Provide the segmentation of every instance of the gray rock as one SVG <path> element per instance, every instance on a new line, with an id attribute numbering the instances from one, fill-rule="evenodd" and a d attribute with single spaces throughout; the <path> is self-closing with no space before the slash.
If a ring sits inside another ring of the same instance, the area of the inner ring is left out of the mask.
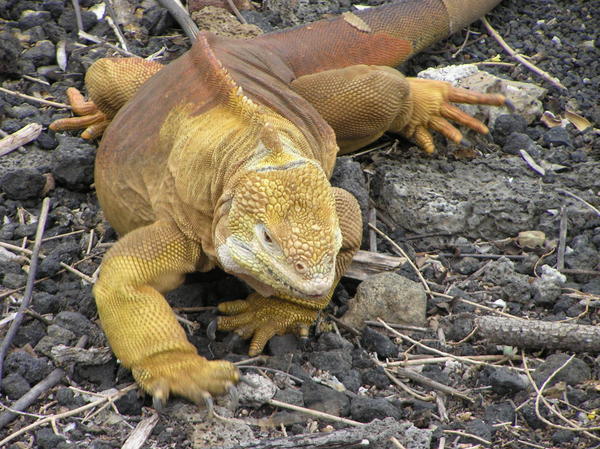
<path id="1" fill-rule="evenodd" d="M 339 349 L 352 350 L 353 344 L 343 337 L 333 332 L 323 332 L 319 337 L 316 348 L 317 350 L 322 351 L 332 350 Z"/>
<path id="2" fill-rule="evenodd" d="M 8 398 L 12 400 L 16 400 L 22 397 L 31 387 L 29 383 L 26 379 L 19 374 L 15 373 L 11 373 L 2 379 L 2 391 Z"/>
<path id="3" fill-rule="evenodd" d="M 46 359 L 35 357 L 24 351 L 14 351 L 7 356 L 5 361 L 6 373 L 16 373 L 22 376 L 28 382 L 33 385 L 37 383 L 47 376 L 50 372 L 51 368 Z"/>
<path id="4" fill-rule="evenodd" d="M 340 372 L 348 371 L 352 365 L 352 357 L 350 352 L 346 350 L 331 350 L 329 351 L 317 351 L 308 354 L 308 359 L 313 366 L 322 370 L 328 371 L 334 374 Z"/>
<path id="5" fill-rule="evenodd" d="M 13 77 L 20 76 L 20 71 L 18 61 L 22 48 L 21 44 L 17 38 L 7 31 L 0 31 L 0 73 Z M 5 127 L 2 128 L 7 131 Z"/>
<path id="6" fill-rule="evenodd" d="M 62 269 L 61 262 L 69 264 L 79 255 L 79 245 L 74 242 L 66 242 L 58 245 L 43 259 L 39 265 L 39 277 L 52 276 Z"/>
<path id="7" fill-rule="evenodd" d="M 88 342 L 92 345 L 101 345 L 105 343 L 105 338 L 104 334 L 96 324 L 91 321 L 82 314 L 78 312 L 64 311 L 58 314 L 53 321 L 53 325 L 59 326 L 73 333 L 77 337 L 87 336 L 89 338 Z"/>
<path id="8" fill-rule="evenodd" d="M 488 378 L 494 392 L 501 395 L 512 395 L 520 391 L 527 390 L 529 383 L 527 377 L 505 368 L 494 368 Z"/>
<path id="9" fill-rule="evenodd" d="M 46 179 L 38 170 L 31 168 L 21 168 L 10 171 L 0 178 L 0 187 L 9 198 L 15 200 L 23 200 L 40 197 L 46 183 Z"/>
<path id="10" fill-rule="evenodd" d="M 348 390 L 356 393 L 362 385 L 362 379 L 361 375 L 359 371 L 355 369 L 351 369 L 344 373 L 339 373 L 339 379 L 345 387 Z"/>
<path id="11" fill-rule="evenodd" d="M 516 133 L 522 135 L 525 133 L 527 126 L 527 122 L 524 117 L 518 114 L 501 114 L 496 119 L 493 126 L 493 133 L 494 141 L 500 145 L 504 145 L 509 141 L 509 137 Z"/>
<path id="12" fill-rule="evenodd" d="M 577 385 L 583 383 L 591 378 L 591 369 L 584 361 L 578 358 L 573 358 L 568 364 L 557 373 L 547 385 L 547 387 L 551 386 L 559 382 L 564 382 L 568 385 Z M 537 367 L 533 377 L 539 387 L 568 360 L 570 356 L 566 354 L 559 353 L 551 355 Z"/>
<path id="13" fill-rule="evenodd" d="M 488 441 L 492 441 L 493 434 L 495 433 L 495 429 L 490 425 L 479 419 L 475 419 L 466 423 L 465 426 L 466 433 L 475 435 Z M 468 443 L 479 444 L 480 442 L 478 440 L 466 437 L 461 437 L 461 441 Z"/>
<path id="14" fill-rule="evenodd" d="M 299 351 L 300 350 L 297 336 L 292 334 L 286 334 L 281 336 L 275 336 L 270 339 L 268 343 L 268 348 L 270 353 L 275 356 L 279 355 L 283 355 Z"/>
<path id="15" fill-rule="evenodd" d="M 302 391 L 304 399 L 304 404 L 306 407 L 314 409 L 339 416 L 347 416 L 350 410 L 350 401 L 346 394 L 334 390 L 328 387 L 323 386 L 313 381 L 305 381 L 302 386 Z"/>
<path id="16" fill-rule="evenodd" d="M 557 127 L 551 128 L 544 133 L 543 138 L 544 144 L 548 146 L 563 146 L 572 147 L 572 143 L 571 138 L 568 132 L 565 128 L 559 126 Z"/>
<path id="17" fill-rule="evenodd" d="M 77 337 L 73 332 L 62 327 L 53 324 L 47 327 L 47 335 L 42 338 L 34 348 L 37 351 L 49 357 L 51 356 L 52 348 L 61 344 L 68 346 L 74 345 L 76 343 Z"/>
<path id="18" fill-rule="evenodd" d="M 502 148 L 503 152 L 510 154 L 517 155 L 519 154 L 520 150 L 524 150 L 530 153 L 536 148 L 535 142 L 526 134 L 517 132 L 512 132 L 507 138 L 505 143 Z"/>
<path id="19" fill-rule="evenodd" d="M 303 395 L 301 391 L 297 389 L 293 388 L 285 388 L 283 389 L 278 389 L 275 394 L 274 399 L 290 404 L 300 406 L 304 405 Z"/>
<path id="20" fill-rule="evenodd" d="M 21 12 L 21 16 L 19 20 L 19 28 L 22 30 L 27 30 L 35 26 L 42 26 L 51 19 L 51 14 L 47 11 L 40 11 L 26 10 Z"/>
<path id="21" fill-rule="evenodd" d="M 56 55 L 56 50 L 55 46 L 51 41 L 47 40 L 41 40 L 43 41 L 36 42 L 34 46 L 26 50 L 23 53 L 21 57 L 25 60 L 30 62 L 37 67 L 38 66 L 48 65 L 54 63 Z"/>
<path id="22" fill-rule="evenodd" d="M 39 430 L 35 432 L 35 438 L 36 446 L 40 449 L 55 449 L 62 443 L 66 440 L 64 436 L 55 434 L 51 428 L 45 428 Z"/>
<path id="23" fill-rule="evenodd" d="M 389 337 L 367 326 L 363 330 L 361 340 L 362 346 L 369 351 L 372 351 L 377 353 L 380 358 L 393 358 L 398 356 L 399 349 L 397 345 L 395 345 Z"/>
<path id="24" fill-rule="evenodd" d="M 93 174 L 95 154 L 95 147 L 89 144 L 85 143 L 79 138 L 67 136 L 59 136 L 59 144 L 53 152 L 53 173 L 58 183 L 72 190 L 81 191 L 88 191 L 93 181 Z"/>
<path id="25" fill-rule="evenodd" d="M 533 298 L 536 304 L 547 305 L 554 304 L 556 300 L 557 300 L 561 293 L 561 286 L 553 282 L 544 281 L 544 280 L 540 278 L 535 278 L 531 285 L 533 292 Z"/>
<path id="26" fill-rule="evenodd" d="M 244 376 L 249 379 L 254 385 L 254 386 L 247 385 L 246 383 L 240 383 L 237 388 L 238 390 L 240 404 L 245 405 L 261 406 L 266 403 L 276 395 L 277 388 L 273 382 L 268 378 L 255 373 L 248 373 Z"/>
<path id="27" fill-rule="evenodd" d="M 372 398 L 360 396 L 357 396 L 352 399 L 350 412 L 352 419 L 362 422 L 369 422 L 375 419 L 383 419 L 387 417 L 391 417 L 395 419 L 400 419 L 402 415 L 401 411 L 386 399 L 380 398 Z"/>
<path id="28" fill-rule="evenodd" d="M 388 272 L 370 276 L 358 286 L 355 297 L 349 301 L 349 309 L 340 319 L 346 324 L 358 328 L 363 328 L 365 320 L 374 320 L 379 317 L 385 318 L 390 323 L 401 323 L 420 326 L 425 325 L 426 315 L 426 293 L 421 285 L 397 274 Z"/>
<path id="29" fill-rule="evenodd" d="M 485 409 L 485 421 L 489 424 L 496 424 L 506 422 L 514 423 L 515 415 L 515 409 L 513 405 L 509 402 L 501 402 L 488 405 Z"/>
<path id="30" fill-rule="evenodd" d="M 490 262 L 487 266 L 482 277 L 483 281 L 502 287 L 502 297 L 510 301 L 526 304 L 530 301 L 532 293 L 531 285 L 529 280 L 529 276 L 523 275 L 515 272 L 514 263 L 507 258 L 502 257 L 497 260 Z"/>

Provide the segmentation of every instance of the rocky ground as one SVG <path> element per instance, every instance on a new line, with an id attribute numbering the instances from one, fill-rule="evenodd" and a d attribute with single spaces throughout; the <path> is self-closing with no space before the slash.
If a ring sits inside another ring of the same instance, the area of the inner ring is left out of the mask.
<path id="1" fill-rule="evenodd" d="M 436 153 L 428 158 L 407 142 L 388 135 L 370 151 L 341 160 L 333 182 L 355 193 L 371 222 L 395 243 L 365 228 L 364 249 L 412 259 L 416 268 L 405 262 L 392 273 L 377 275 L 362 283 L 344 279 L 330 306 L 305 342 L 285 336 L 272 339 L 263 358 L 249 362 L 260 366 L 264 375 L 254 377 L 262 396 L 252 399 L 241 388 L 238 408 L 224 398 L 216 410 L 228 420 L 207 420 L 198 407 L 174 399 L 158 416 L 149 401 L 130 388 L 132 378 L 111 355 L 99 326 L 89 283 L 115 234 L 103 219 L 94 194 L 92 174 L 95 146 L 69 133 L 56 134 L 46 128 L 54 119 L 68 115 L 65 110 L 0 91 L 0 129 L 10 135 L 31 122 L 44 126 L 36 140 L 0 158 L 0 296 L 2 303 L 0 334 L 4 337 L 22 300 L 31 262 L 31 251 L 44 196 L 51 199 L 31 305 L 6 357 L 2 371 L 0 447 L 99 448 L 121 447 L 127 438 L 139 437 L 127 447 L 261 447 L 248 441 L 270 438 L 286 439 L 288 447 L 300 447 L 312 438 L 313 447 L 351 447 L 367 437 L 374 447 L 434 447 L 581 448 L 600 447 L 599 418 L 600 402 L 598 336 L 593 328 L 569 328 L 567 337 L 554 340 L 545 328 L 532 337 L 513 333 L 496 340 L 477 317 L 519 317 L 561 324 L 597 325 L 600 288 L 600 133 L 593 127 L 600 122 L 600 1 L 506 0 L 488 16 L 489 22 L 508 44 L 565 86 L 561 90 L 511 60 L 478 22 L 406 63 L 403 72 L 411 76 L 425 68 L 468 63 L 507 79 L 535 84 L 547 89 L 535 113 L 518 110 L 495 117 L 489 138 L 468 137 L 474 144 L 465 150 L 438 139 Z M 66 86 L 82 87 L 84 70 L 97 58 L 117 54 L 113 47 L 78 38 L 73 5 L 65 0 L 0 0 L 0 81 L 6 90 L 64 103 Z M 193 342 L 205 357 L 244 361 L 248 345 L 228 334 L 206 335 L 217 302 L 246 296 L 245 285 L 219 271 L 191 277 L 184 286 L 169 295 Z M 130 53 L 169 62 L 190 45 L 166 11 L 151 1 L 112 1 Z M 350 9 L 350 1 L 271 2 L 241 13 L 253 26 L 240 27 L 235 19 L 225 19 L 222 10 L 199 11 L 194 16 L 202 27 L 244 36 L 292 25 Z M 103 3 L 96 0 L 80 0 L 84 30 L 116 46 L 119 42 L 107 20 L 97 16 Z M 292 411 L 266 403 L 269 398 L 325 412 L 356 422 L 379 420 L 366 427 Z M 48 375 L 53 380 L 34 403 L 10 422 L 6 412 Z M 398 327 L 393 331 L 376 322 L 364 328 L 361 321 L 379 316 Z M 549 127 L 539 116 L 553 114 L 559 126 Z M 390 301 L 377 310 L 369 309 L 378 299 Z M 593 124 L 584 129 L 578 115 Z"/>

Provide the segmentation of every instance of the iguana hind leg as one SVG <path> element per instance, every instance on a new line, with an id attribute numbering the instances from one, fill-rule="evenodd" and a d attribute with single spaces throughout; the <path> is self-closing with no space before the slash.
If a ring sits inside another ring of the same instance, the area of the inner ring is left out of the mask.
<path id="1" fill-rule="evenodd" d="M 102 58 L 93 63 L 86 73 L 85 83 L 89 93 L 90 101 L 85 101 L 79 90 L 72 88 L 67 89 L 67 96 L 74 113 L 80 117 L 67 118 L 56 120 L 50 125 L 50 129 L 57 131 L 83 129 L 82 137 L 88 139 L 99 138 L 118 111 L 135 93 L 142 84 L 163 67 L 158 63 L 137 58 Z"/>
<path id="2" fill-rule="evenodd" d="M 184 274 L 195 270 L 201 251 L 198 244 L 187 239 L 172 222 L 157 222 L 151 225 L 139 228 L 123 236 L 104 258 L 101 268 L 99 279 L 94 288 L 94 293 L 103 329 L 115 354 L 125 367 L 131 369 L 134 377 L 142 389 L 151 394 L 156 399 L 163 402 L 172 394 L 183 396 L 195 402 L 202 402 L 208 393 L 221 394 L 240 379 L 238 371 L 229 361 L 209 361 L 198 355 L 196 349 L 187 339 L 172 310 L 161 293 L 176 287 L 183 279 Z"/>
<path id="3" fill-rule="evenodd" d="M 462 139 L 462 133 L 447 121 L 449 119 L 482 133 L 489 132 L 484 124 L 449 103 L 453 102 L 474 104 L 503 105 L 506 99 L 500 94 L 483 94 L 453 87 L 447 82 L 406 78 L 398 71 L 389 67 L 379 66 L 356 65 L 340 69 L 325 71 L 300 77 L 291 83 L 291 87 L 310 102 L 334 129 L 340 148 L 340 154 L 348 153 L 376 140 L 386 131 L 396 132 L 415 141 L 426 153 L 433 153 L 434 147 L 430 130 L 437 131 L 458 144 Z"/>
<path id="4" fill-rule="evenodd" d="M 252 338 L 248 354 L 252 356 L 260 354 L 271 337 L 288 333 L 294 333 L 302 337 L 307 336 L 309 327 L 315 320 L 320 310 L 324 309 L 329 303 L 334 290 L 342 276 L 349 266 L 355 253 L 360 247 L 362 235 L 362 218 L 358 203 L 352 194 L 340 188 L 332 188 L 336 202 L 336 209 L 342 235 L 342 246 L 336 258 L 336 276 L 332 287 L 328 294 L 320 299 L 311 301 L 287 296 L 280 296 L 264 297 L 256 293 L 250 294 L 246 300 L 229 301 L 219 304 L 218 310 L 227 315 L 219 317 L 218 326 L 219 330 L 234 330 L 244 339 Z"/>

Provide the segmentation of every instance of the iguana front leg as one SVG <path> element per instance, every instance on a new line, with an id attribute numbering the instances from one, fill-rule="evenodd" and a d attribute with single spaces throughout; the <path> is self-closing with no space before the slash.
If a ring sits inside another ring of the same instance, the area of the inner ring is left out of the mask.
<path id="1" fill-rule="evenodd" d="M 102 58 L 93 63 L 86 73 L 85 82 L 89 93 L 90 101 L 86 101 L 78 89 L 74 88 L 67 88 L 67 96 L 73 111 L 78 117 L 67 118 L 56 120 L 50 125 L 50 129 L 56 131 L 85 129 L 81 136 L 86 139 L 92 139 L 100 137 L 112 119 L 123 105 L 133 96 L 140 86 L 158 71 L 163 68 L 162 64 L 137 58 Z"/>
<path id="2" fill-rule="evenodd" d="M 265 297 L 253 292 L 246 300 L 229 301 L 219 304 L 218 311 L 231 316 L 219 317 L 218 326 L 219 330 L 234 330 L 244 339 L 252 338 L 249 351 L 249 355 L 253 356 L 259 354 L 272 336 L 294 333 L 302 337 L 307 336 L 309 327 L 315 320 L 320 310 L 324 309 L 329 303 L 336 285 L 349 266 L 355 253 L 360 247 L 362 235 L 362 221 L 360 209 L 355 197 L 345 190 L 333 187 L 337 214 L 342 235 L 342 245 L 336 259 L 335 274 L 334 282 L 328 294 L 318 300 L 307 300 L 286 295 Z"/>
<path id="3" fill-rule="evenodd" d="M 141 388 L 163 403 L 173 393 L 199 403 L 209 394 L 221 394 L 239 380 L 239 372 L 231 363 L 223 361 L 209 361 L 198 355 L 196 349 L 187 339 L 173 312 L 161 293 L 173 289 L 182 282 L 184 274 L 195 271 L 197 262 L 202 254 L 200 246 L 186 238 L 172 222 L 157 222 L 151 225 L 139 228 L 123 236 L 107 254 L 102 263 L 99 279 L 94 288 L 94 293 L 101 322 L 114 353 L 124 366 L 131 369 L 134 377 Z"/>
<path id="4" fill-rule="evenodd" d="M 379 66 L 356 65 L 344 68 L 326 71 L 300 77 L 292 82 L 291 87 L 309 101 L 316 108 L 335 131 L 340 149 L 340 154 L 348 153 L 376 140 L 385 132 L 396 132 L 412 140 L 427 153 L 435 151 L 431 131 L 436 131 L 459 144 L 463 138 L 462 133 L 447 120 L 451 120 L 483 134 L 488 133 L 488 128 L 478 120 L 463 112 L 451 103 L 484 104 L 498 106 L 505 104 L 504 96 L 497 94 L 483 94 L 452 86 L 445 82 L 404 77 L 400 72 L 389 67 Z"/>

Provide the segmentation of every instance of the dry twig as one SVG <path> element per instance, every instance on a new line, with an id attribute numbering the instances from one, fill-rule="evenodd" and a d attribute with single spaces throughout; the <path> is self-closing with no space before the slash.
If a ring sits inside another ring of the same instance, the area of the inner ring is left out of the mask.
<path id="1" fill-rule="evenodd" d="M 37 226 L 34 245 L 24 294 L 19 310 L 16 315 L 14 320 L 2 342 L 0 349 L 0 382 L 1 384 L 4 359 L 22 321 L 24 317 L 24 312 L 29 306 L 32 295 L 36 272 L 37 272 L 38 257 L 48 214 L 50 205 L 50 198 L 46 197 L 43 201 Z"/>
<path id="2" fill-rule="evenodd" d="M 6 88 L 0 87 L 0 92 L 5 93 L 9 95 L 15 96 L 23 99 L 41 104 L 58 108 L 72 109 L 70 105 L 65 104 L 42 99 L 25 94 L 18 92 L 12 91 Z"/>
<path id="3" fill-rule="evenodd" d="M 531 71 L 535 73 L 556 87 L 562 90 L 566 90 L 566 87 L 562 85 L 558 79 L 550 75 L 525 59 L 525 58 L 510 47 L 506 42 L 490 24 L 484 16 L 481 20 L 489 33 L 510 56 Z"/>
<path id="4" fill-rule="evenodd" d="M 0 156 L 7 154 L 16 149 L 36 139 L 42 131 L 42 126 L 38 123 L 30 123 L 17 131 L 7 136 L 0 140 Z"/>

